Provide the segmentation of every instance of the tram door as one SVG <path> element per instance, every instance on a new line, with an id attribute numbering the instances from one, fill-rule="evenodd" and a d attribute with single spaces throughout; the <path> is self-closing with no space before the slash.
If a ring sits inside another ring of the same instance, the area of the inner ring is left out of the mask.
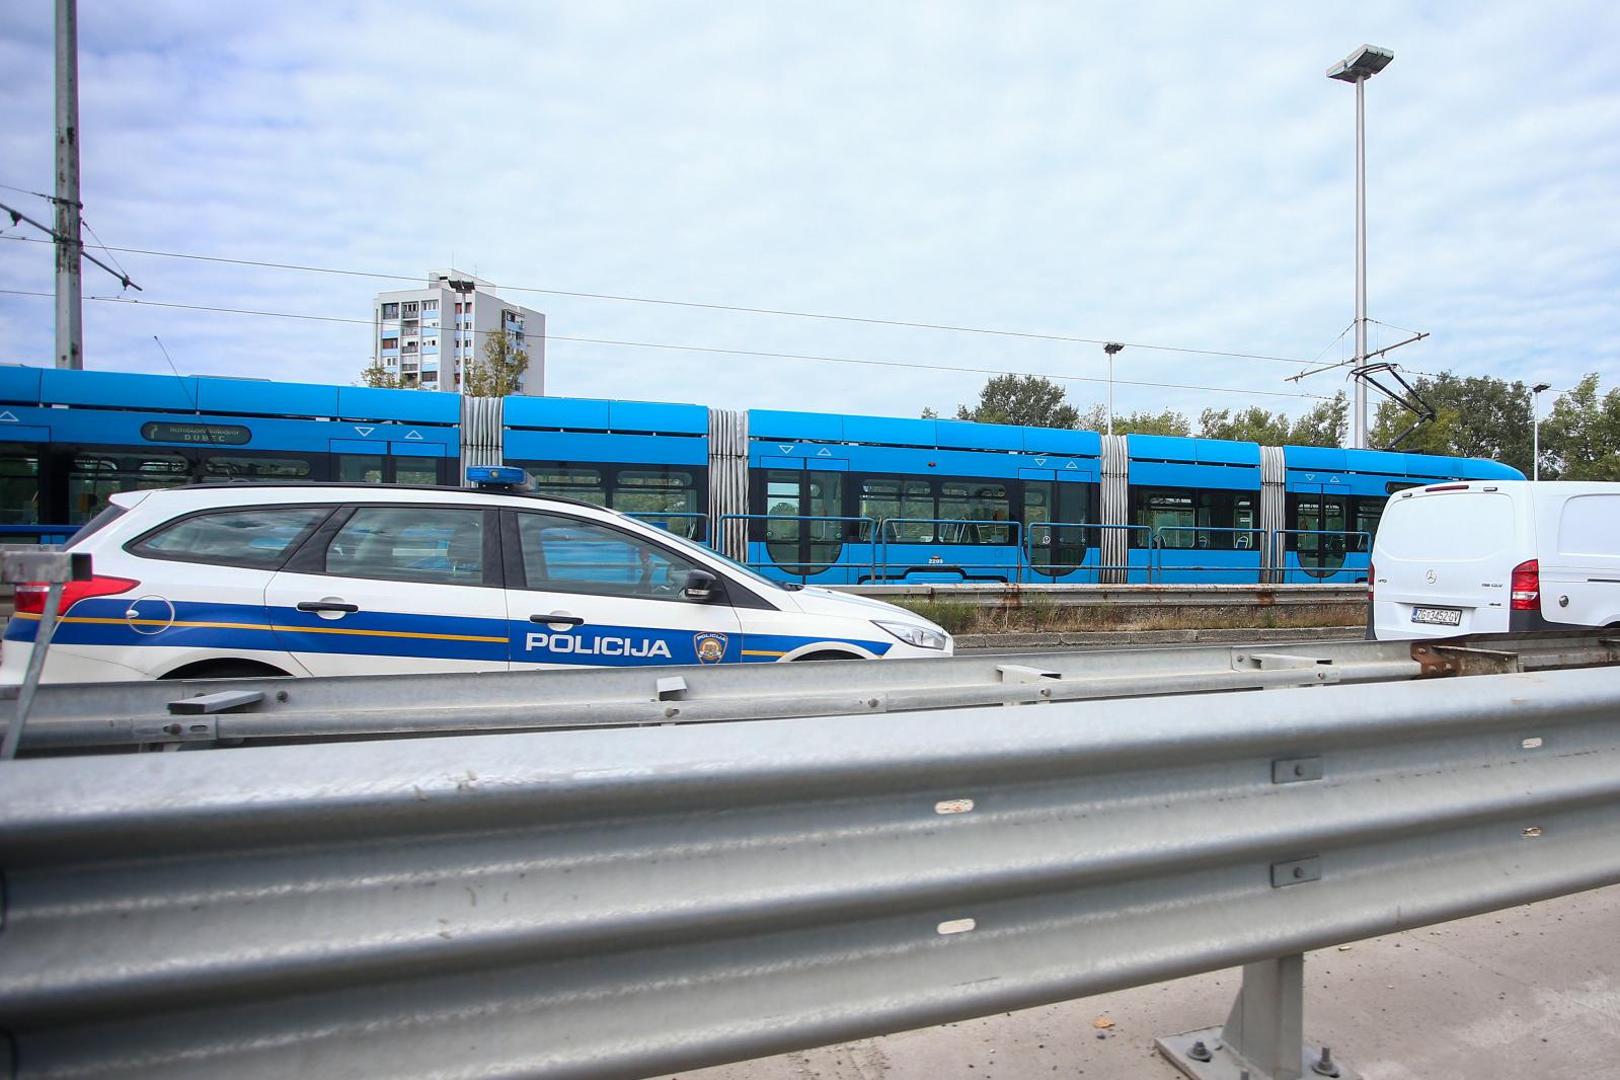
<path id="1" fill-rule="evenodd" d="M 1024 539 L 1033 569 L 1040 574 L 1062 577 L 1076 572 L 1083 565 L 1087 552 L 1089 527 L 1077 524 L 1088 521 L 1089 484 L 1058 479 L 1052 470 L 1020 470 L 1024 483 Z"/>
<path id="2" fill-rule="evenodd" d="M 1343 568 L 1347 549 L 1348 510 L 1349 496 L 1329 486 L 1314 486 L 1297 491 L 1292 526 L 1295 531 L 1293 538 L 1299 566 L 1309 576 L 1315 578 L 1329 578 Z"/>
<path id="3" fill-rule="evenodd" d="M 813 469 L 802 467 L 790 469 L 765 469 L 763 521 L 766 553 L 773 566 L 793 576 L 808 577 L 822 573 L 838 565 L 845 539 L 861 540 L 857 522 L 841 521 L 845 472 L 821 468 Z"/>

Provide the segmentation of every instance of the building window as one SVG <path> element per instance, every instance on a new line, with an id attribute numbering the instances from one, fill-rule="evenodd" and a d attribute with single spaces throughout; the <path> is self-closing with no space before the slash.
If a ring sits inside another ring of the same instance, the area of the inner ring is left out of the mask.
<path id="1" fill-rule="evenodd" d="M 421 303 L 421 312 L 438 312 L 438 300 L 428 300 Z"/>
<path id="2" fill-rule="evenodd" d="M 397 319 L 399 316 L 399 303 L 394 302 L 390 303 L 384 303 L 381 308 L 381 317 L 384 319 Z"/>
<path id="3" fill-rule="evenodd" d="M 405 302 L 403 305 L 403 312 L 407 317 L 417 315 L 419 311 L 419 302 Z"/>
<path id="4" fill-rule="evenodd" d="M 381 347 L 386 350 L 389 349 L 395 349 L 399 347 L 399 340 L 397 336 L 395 337 L 385 337 L 381 339 Z"/>

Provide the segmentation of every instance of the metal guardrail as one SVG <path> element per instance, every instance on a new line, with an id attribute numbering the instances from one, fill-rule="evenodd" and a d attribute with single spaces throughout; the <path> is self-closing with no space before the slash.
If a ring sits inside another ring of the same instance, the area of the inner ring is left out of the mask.
<path id="1" fill-rule="evenodd" d="M 276 678 L 195 680 L 40 686 L 22 744 L 23 753 L 188 744 L 193 747 L 275 741 L 697 723 L 905 711 L 1323 685 L 1620 663 L 1620 639 L 1597 633 L 1481 636 L 1449 642 L 1342 641 L 1313 644 L 1179 646 L 868 662 L 665 667 L 298 679 Z M 9 713 L 17 688 L 0 687 L 0 718 Z"/>
<path id="2" fill-rule="evenodd" d="M 891 712 L 1320 685 L 1620 664 L 1620 639 L 1595 632 L 1534 635 L 1482 635 L 1450 641 L 1333 641 L 1314 643 L 1180 646 L 886 661 L 848 661 L 829 670 L 826 664 L 748 664 L 681 667 L 632 667 L 429 675 L 360 675 L 338 678 L 223 678 L 135 683 L 53 683 L 38 689 L 23 741 L 23 753 L 122 746 L 235 745 L 246 742 L 676 724 Z M 0 686 L 0 717 L 10 719 L 19 690 Z"/>
<path id="3" fill-rule="evenodd" d="M 238 751 L 36 759 L 3 765 L 0 824 L 7 911 L 0 947 L 0 1017 L 17 1075 L 270 1076 L 645 1076 L 968 1018 L 1278 957 L 1286 977 L 1303 951 L 1620 881 L 1620 683 L 1611 669 L 1215 694 L 1192 708 L 1176 697 L 868 716 L 253 748 Z M 1270 998 L 1275 1043 L 1298 1031 L 1297 979 L 1279 978 Z M 1258 1057 L 1267 1049 L 1256 1029 L 1231 1044 Z"/>

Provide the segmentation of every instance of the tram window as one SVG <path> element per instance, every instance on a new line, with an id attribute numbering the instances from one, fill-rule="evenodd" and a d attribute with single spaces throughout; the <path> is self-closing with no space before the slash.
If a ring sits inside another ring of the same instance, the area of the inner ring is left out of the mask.
<path id="1" fill-rule="evenodd" d="M 17 446 L 0 449 L 0 524 L 39 524 L 39 456 Z"/>
<path id="2" fill-rule="evenodd" d="M 379 455 L 344 455 L 338 455 L 338 481 L 346 483 L 380 484 L 384 482 L 383 471 L 383 458 Z"/>
<path id="3" fill-rule="evenodd" d="M 915 543 L 931 543 L 935 541 L 935 527 L 927 520 L 936 517 L 931 484 L 925 480 L 908 480 L 881 478 L 868 478 L 861 483 L 860 516 L 880 521 L 887 519 L 924 519 L 898 522 L 886 530 L 887 538 L 895 541 Z"/>
<path id="4" fill-rule="evenodd" d="M 1139 498 L 1134 523 L 1159 532 L 1161 546 L 1168 548 L 1192 548 L 1196 546 L 1197 513 L 1192 493 L 1146 492 Z M 1142 538 L 1132 535 L 1132 546 L 1141 546 Z"/>
<path id="5" fill-rule="evenodd" d="M 67 478 L 69 524 L 79 524 L 87 521 L 102 509 L 109 495 L 119 492 L 185 485 L 190 479 L 186 460 L 179 455 L 157 454 L 96 454 L 80 453 L 72 459 Z"/>
<path id="6" fill-rule="evenodd" d="M 836 473 L 810 473 L 806 479 L 806 491 L 808 498 L 808 517 L 818 520 L 807 521 L 807 535 L 811 544 L 810 559 L 812 563 L 830 563 L 836 560 L 842 538 L 841 522 L 829 519 L 839 517 L 842 507 L 842 476 Z"/>
<path id="7" fill-rule="evenodd" d="M 955 543 L 1011 544 L 1010 503 L 1005 485 L 975 481 L 941 481 L 937 516 L 955 522 L 983 522 L 994 523 L 985 525 L 945 524 L 940 527 L 950 541 L 953 530 L 957 535 Z"/>
<path id="8" fill-rule="evenodd" d="M 574 499 L 604 507 L 608 505 L 608 495 L 601 471 L 595 468 L 578 468 L 548 465 L 534 465 L 527 468 L 531 486 L 536 493 Z"/>
<path id="9" fill-rule="evenodd" d="M 1141 490 L 1133 493 L 1135 510 L 1132 523 L 1159 531 L 1159 544 L 1167 549 L 1234 550 L 1253 550 L 1257 548 L 1255 498 L 1252 494 L 1217 490 L 1195 491 Z M 1132 547 L 1146 546 L 1147 536 L 1137 533 L 1131 537 Z"/>
<path id="10" fill-rule="evenodd" d="M 619 469 L 615 475 L 611 503 L 613 509 L 637 515 L 649 523 L 688 538 L 696 538 L 701 531 L 699 518 L 690 516 L 698 513 L 698 495 L 695 477 L 691 471 L 674 469 L 656 470 Z"/>
<path id="11" fill-rule="evenodd" d="M 438 458 L 402 458 L 395 460 L 395 482 L 401 484 L 433 486 L 439 484 L 438 465 Z"/>
<path id="12" fill-rule="evenodd" d="M 766 489 L 765 512 L 770 516 L 798 517 L 799 513 L 800 482 L 800 474 L 796 472 L 773 470 L 766 473 Z"/>
<path id="13" fill-rule="evenodd" d="M 1354 510 L 1353 530 L 1364 535 L 1349 538 L 1351 550 L 1362 551 L 1370 550 L 1371 538 L 1375 534 L 1388 499 L 1375 497 L 1358 497 L 1353 500 Z"/>
<path id="14" fill-rule="evenodd" d="M 311 464 L 306 459 L 261 457 L 229 457 L 211 456 L 203 459 L 202 466 L 203 475 L 208 481 L 237 480 L 253 482 L 274 482 L 290 480 L 306 480 L 310 478 Z"/>

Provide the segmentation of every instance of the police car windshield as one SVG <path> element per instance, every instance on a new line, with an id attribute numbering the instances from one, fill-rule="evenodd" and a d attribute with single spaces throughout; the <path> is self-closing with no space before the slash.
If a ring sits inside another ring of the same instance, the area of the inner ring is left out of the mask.
<path id="1" fill-rule="evenodd" d="M 717 559 L 753 582 L 777 590 L 788 591 L 783 584 L 767 578 L 741 563 L 697 541 L 678 535 L 672 531 L 660 529 L 661 539 L 672 541 L 695 550 L 712 559 Z"/>

